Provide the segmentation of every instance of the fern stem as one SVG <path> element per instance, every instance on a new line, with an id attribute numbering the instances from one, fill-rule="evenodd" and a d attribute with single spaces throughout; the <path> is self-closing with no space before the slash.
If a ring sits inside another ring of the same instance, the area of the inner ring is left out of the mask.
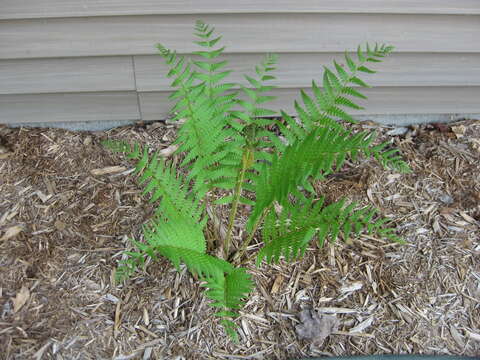
<path id="1" fill-rule="evenodd" d="M 254 150 L 247 146 L 244 149 L 242 157 L 242 167 L 238 176 L 234 191 L 234 195 L 233 199 L 232 206 L 229 217 L 229 221 L 227 230 L 227 234 L 224 245 L 224 258 L 228 260 L 229 254 L 229 248 L 231 243 L 233 232 L 233 228 L 234 222 L 236 215 L 241 194 L 243 183 L 245 179 L 245 175 L 246 171 L 253 163 L 253 151 Z"/>
<path id="2" fill-rule="evenodd" d="M 264 209 L 262 214 L 256 221 L 251 232 L 247 238 L 244 242 L 239 250 L 235 255 L 233 260 L 235 261 L 240 260 L 249 245 L 253 239 L 254 236 L 258 228 L 261 224 L 270 210 L 271 209 L 271 205 Z"/>

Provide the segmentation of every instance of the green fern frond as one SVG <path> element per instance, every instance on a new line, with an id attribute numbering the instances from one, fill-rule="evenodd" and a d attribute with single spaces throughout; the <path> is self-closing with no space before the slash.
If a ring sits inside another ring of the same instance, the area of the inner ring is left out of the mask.
<path id="1" fill-rule="evenodd" d="M 368 43 L 364 51 L 360 46 L 357 50 L 357 61 L 355 61 L 345 52 L 346 67 L 334 61 L 335 72 L 326 67 L 324 68 L 323 85 L 323 90 L 319 88 L 315 81 L 312 81 L 312 91 L 314 96 L 312 97 L 305 92 L 301 91 L 302 106 L 297 100 L 294 104 L 300 124 L 293 118 L 282 112 L 283 121 L 278 124 L 281 132 L 287 139 L 290 144 L 297 139 L 301 139 L 315 127 L 328 127 L 338 129 L 344 129 L 338 120 L 355 123 L 353 117 L 347 113 L 346 109 L 360 110 L 364 108 L 355 102 L 353 98 L 367 99 L 358 89 L 351 86 L 364 87 L 370 87 L 357 75 L 362 72 L 369 74 L 376 72 L 365 65 L 369 62 L 379 62 L 394 49 L 390 46 L 376 44 L 373 50 Z M 383 151 L 386 144 L 373 147 L 362 147 L 361 152 L 367 156 L 373 155 L 384 167 L 391 168 L 403 172 L 409 172 L 408 166 L 397 154 L 396 150 Z M 374 136 L 373 132 L 371 136 L 372 141 Z"/>
<path id="2" fill-rule="evenodd" d="M 388 168 L 393 169 L 402 173 L 410 173 L 411 171 L 409 166 L 403 159 L 399 154 L 399 150 L 395 149 L 389 148 L 391 144 L 389 142 L 385 142 L 378 145 L 372 147 L 365 150 L 365 154 L 374 156 L 376 160 L 382 164 L 384 168 Z"/>
<path id="3" fill-rule="evenodd" d="M 268 92 L 277 87 L 276 86 L 270 85 L 266 85 L 266 82 L 277 79 L 270 73 L 276 70 L 276 65 L 278 58 L 276 54 L 267 54 L 261 63 L 261 64 L 255 67 L 257 78 L 246 75 L 244 77 L 250 85 L 241 87 L 246 96 L 246 100 L 238 100 L 237 103 L 245 110 L 233 112 L 232 115 L 237 117 L 245 121 L 245 125 L 254 124 L 260 125 L 257 121 L 258 118 L 275 115 L 277 112 L 259 105 L 275 100 L 276 96 L 264 95 Z"/>
<path id="4" fill-rule="evenodd" d="M 321 248 L 325 241 L 335 242 L 340 234 L 345 242 L 352 234 L 358 235 L 363 231 L 368 234 L 375 234 L 397 242 L 401 242 L 400 238 L 396 235 L 394 229 L 384 226 L 388 219 L 382 218 L 373 219 L 377 211 L 369 206 L 361 208 L 354 202 L 347 205 L 345 198 L 324 207 L 324 197 L 317 201 L 308 200 L 303 204 L 289 202 L 281 204 L 283 208 L 281 213 L 271 212 L 267 215 L 262 231 L 262 238 L 265 245 L 259 252 L 257 258 L 257 265 L 265 259 L 267 263 L 278 262 L 281 256 L 290 261 L 303 255 L 312 238 L 316 237 Z"/>
<path id="5" fill-rule="evenodd" d="M 371 73 L 375 72 L 364 65 L 368 61 L 377 61 L 391 52 L 394 48 L 383 45 L 380 47 L 376 46 L 373 51 L 367 43 L 367 54 L 359 47 L 357 52 L 358 56 L 358 62 L 355 62 L 346 52 L 345 57 L 348 70 L 334 60 L 335 72 L 324 66 L 323 87 L 322 91 L 313 80 L 312 87 L 314 95 L 314 99 L 302 91 L 302 100 L 305 107 L 300 106 L 296 106 L 297 110 L 301 112 L 303 117 L 302 122 L 310 127 L 312 122 L 322 126 L 330 126 L 337 127 L 338 119 L 350 122 L 356 122 L 351 116 L 347 114 L 343 108 L 361 109 L 363 108 L 345 96 L 367 98 L 357 90 L 352 89 L 351 84 L 363 87 L 369 87 L 365 82 L 358 77 L 358 72 Z"/>
<path id="6" fill-rule="evenodd" d="M 129 259 L 123 261 L 116 273 L 121 276 L 128 276 L 139 266 L 144 263 L 144 256 L 148 255 L 155 260 L 160 254 L 170 260 L 175 267 L 179 270 L 180 264 L 184 264 L 192 274 L 198 275 L 206 283 L 204 287 L 208 288 L 205 295 L 213 301 L 210 306 L 220 309 L 216 316 L 222 317 L 222 322 L 230 336 L 235 337 L 234 324 L 230 319 L 238 316 L 237 312 L 242 306 L 242 299 L 251 291 L 253 284 L 245 268 L 235 268 L 228 262 L 205 253 L 206 249 L 202 224 L 192 222 L 192 218 L 179 215 L 167 217 L 158 216 L 143 228 L 145 243 L 133 241 L 140 252 L 127 252 Z"/>
<path id="7" fill-rule="evenodd" d="M 168 65 L 177 64 L 170 72 L 172 76 L 176 76 L 175 85 L 180 88 L 174 94 L 179 100 L 173 109 L 177 112 L 176 118 L 185 118 L 185 122 L 179 131 L 176 141 L 179 146 L 177 151 L 187 154 L 181 166 L 187 166 L 191 170 L 189 178 L 193 183 L 194 189 L 201 197 L 213 187 L 209 172 L 214 170 L 231 153 L 237 152 L 236 142 L 231 141 L 236 135 L 234 129 L 226 127 L 230 121 L 229 113 L 234 103 L 232 96 L 222 94 L 231 87 L 224 84 L 219 84 L 219 78 L 215 72 L 211 71 L 207 74 L 201 74 L 209 77 L 198 83 L 200 73 L 190 71 L 188 64 L 180 60 L 175 63 L 175 55 L 165 48 L 161 48 L 161 53 Z M 206 37 L 213 29 L 203 29 Z M 236 178 L 232 178 L 229 182 L 234 183 Z M 189 72 L 188 77 L 181 74 Z M 198 65 L 203 62 L 197 62 Z"/>
<path id="8" fill-rule="evenodd" d="M 238 315 L 232 310 L 239 310 L 242 306 L 242 300 L 251 290 L 253 286 L 250 275 L 247 273 L 245 268 L 232 268 L 231 270 L 223 272 L 222 277 L 206 279 L 207 283 L 206 287 L 208 287 L 207 296 L 214 301 L 211 306 L 224 309 L 222 313 L 217 313 L 217 316 L 222 316 L 226 315 L 231 317 L 235 317 Z"/>
<path id="9" fill-rule="evenodd" d="M 231 70 L 222 70 L 228 63 L 226 60 L 220 61 L 215 60 L 224 52 L 225 47 L 221 47 L 216 49 L 213 47 L 221 40 L 221 36 L 213 37 L 214 31 L 216 29 L 201 21 L 197 21 L 195 27 L 196 35 L 199 39 L 196 44 L 205 49 L 205 50 L 193 52 L 193 55 L 201 56 L 201 60 L 192 61 L 197 68 L 195 78 L 199 80 L 205 86 L 207 94 L 210 99 L 221 97 L 228 90 L 232 89 L 235 85 L 234 83 L 222 83 L 222 80 L 228 76 L 231 72 Z"/>
<path id="10" fill-rule="evenodd" d="M 238 326 L 231 320 L 239 316 L 237 312 L 243 305 L 243 298 L 250 293 L 253 287 L 253 283 L 250 276 L 244 268 L 236 268 L 228 272 L 215 277 L 205 278 L 206 284 L 202 285 L 208 288 L 206 293 L 207 297 L 215 301 L 209 305 L 221 309 L 214 315 L 221 318 L 221 323 L 224 327 L 227 333 L 234 341 L 238 341 L 238 335 L 235 330 Z"/>
<path id="11" fill-rule="evenodd" d="M 223 71 L 226 62 L 216 60 L 222 53 L 224 48 L 213 48 L 220 41 L 220 37 L 213 37 L 214 29 L 198 20 L 195 27 L 196 33 L 200 40 L 195 42 L 206 50 L 193 53 L 202 58 L 191 62 L 196 69 L 192 71 L 188 62 L 176 59 L 175 54 L 164 48 L 159 48 L 168 65 L 176 67 L 169 71 L 170 76 L 176 76 L 173 86 L 180 87 L 172 96 L 179 99 L 173 110 L 177 113 L 176 118 L 182 118 L 186 120 L 184 124 L 179 131 L 176 143 L 180 145 L 177 151 L 187 154 L 181 166 L 187 166 L 190 171 L 188 180 L 192 182 L 195 191 L 201 197 L 218 184 L 219 178 L 224 183 L 230 186 L 234 186 L 236 177 L 227 176 L 233 172 L 228 170 L 219 176 L 218 169 L 223 169 L 227 167 L 231 170 L 238 170 L 239 162 L 234 165 L 226 165 L 230 160 L 241 153 L 242 140 L 238 133 L 242 128 L 236 128 L 231 115 L 232 107 L 236 102 L 236 93 L 231 91 L 235 84 L 221 82 L 229 75 L 230 71 Z"/>
<path id="12" fill-rule="evenodd" d="M 265 209 L 269 207 L 275 200 L 281 203 L 285 202 L 288 195 L 294 193 L 298 186 L 309 187 L 308 178 L 324 176 L 341 167 L 347 156 L 354 158 L 359 151 L 363 151 L 369 147 L 373 139 L 369 132 L 361 132 L 354 134 L 341 128 L 319 127 L 310 132 L 303 140 L 297 140 L 286 148 L 282 154 L 273 154 L 271 165 L 264 163 L 258 175 L 253 177 L 256 187 L 256 205 L 251 215 L 247 226 L 250 229 Z"/>
<path id="13" fill-rule="evenodd" d="M 171 219 L 167 220 L 159 219 L 152 226 L 151 230 L 145 229 L 145 236 L 148 243 L 156 251 L 170 260 L 177 269 L 181 263 L 186 265 L 190 272 L 199 276 L 206 283 L 202 286 L 207 287 L 206 296 L 214 301 L 208 305 L 221 309 L 215 315 L 222 318 L 222 322 L 228 334 L 235 338 L 234 323 L 228 319 L 238 317 L 237 311 L 242 307 L 242 299 L 252 290 L 253 284 L 245 268 L 234 268 L 230 263 L 215 257 L 205 254 L 205 248 L 198 245 L 205 242 L 199 241 L 200 233 L 192 233 L 192 224 L 181 223 L 181 219 Z"/>
<path id="14" fill-rule="evenodd" d="M 145 151 L 138 143 L 132 144 L 123 141 L 117 140 L 106 139 L 101 141 L 102 145 L 114 152 L 121 153 L 125 154 L 129 159 L 142 159 L 145 155 Z M 143 168 L 144 165 L 142 161 L 142 165 L 136 168 Z M 147 151 L 148 154 L 148 148 Z"/>

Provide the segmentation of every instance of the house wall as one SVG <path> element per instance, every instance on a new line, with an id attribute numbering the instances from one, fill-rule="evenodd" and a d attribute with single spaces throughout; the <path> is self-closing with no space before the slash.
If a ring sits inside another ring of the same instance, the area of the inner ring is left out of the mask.
<path id="1" fill-rule="evenodd" d="M 184 0 L 0 0 L 0 123 L 63 122 L 136 120 L 153 120 L 166 118 L 171 104 L 168 99 L 169 84 L 162 58 L 156 55 L 155 44 L 159 42 L 182 53 L 193 52 L 192 31 L 195 20 L 200 19 L 215 26 L 227 47 L 226 56 L 232 69 L 240 71 L 231 79 L 241 81 L 240 74 L 251 73 L 266 51 L 279 54 L 276 105 L 290 112 L 300 89 L 308 88 L 313 78 L 320 79 L 323 65 L 329 65 L 334 58 L 341 60 L 345 49 L 354 51 L 357 45 L 366 41 L 394 44 L 396 52 L 376 67 L 381 73 L 365 77 L 374 87 L 366 92 L 369 97 L 365 110 L 357 113 L 364 115 L 480 114 L 480 1 L 476 0 L 322 0 L 229 1 L 221 0 L 188 1 Z"/>

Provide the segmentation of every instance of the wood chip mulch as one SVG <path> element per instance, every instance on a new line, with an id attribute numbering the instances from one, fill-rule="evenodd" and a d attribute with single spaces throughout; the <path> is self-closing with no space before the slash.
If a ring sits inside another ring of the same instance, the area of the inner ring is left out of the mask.
<path id="1" fill-rule="evenodd" d="M 402 175 L 384 170 L 372 159 L 345 165 L 345 171 L 318 185 L 317 190 L 331 200 L 346 196 L 363 204 L 371 203 L 397 225 L 399 233 L 409 244 L 400 246 L 367 235 L 320 249 L 313 245 L 301 261 L 255 268 L 253 262 L 247 265 L 256 280 L 256 287 L 239 319 L 240 342 L 234 345 L 225 335 L 195 280 L 184 270 L 179 273 L 165 260 L 153 263 L 123 284 L 114 284 L 114 272 L 123 250 L 131 247 L 128 238 L 140 238 L 141 226 L 155 209 L 146 200 L 132 175 L 133 163 L 102 148 L 98 141 L 106 136 L 145 143 L 168 152 L 177 127 L 160 122 L 126 127 L 104 132 L 73 132 L 57 129 L 0 128 L 0 359 L 290 359 L 315 356 L 416 353 L 428 354 L 480 355 L 480 121 L 466 120 L 458 123 L 414 126 L 400 130 L 365 122 L 357 127 L 378 129 L 381 139 L 389 139 L 400 148 L 413 169 L 412 174 Z M 294 329 L 300 325 L 299 313 L 310 309 L 311 318 L 333 318 L 334 325 L 318 342 L 299 336 Z"/>

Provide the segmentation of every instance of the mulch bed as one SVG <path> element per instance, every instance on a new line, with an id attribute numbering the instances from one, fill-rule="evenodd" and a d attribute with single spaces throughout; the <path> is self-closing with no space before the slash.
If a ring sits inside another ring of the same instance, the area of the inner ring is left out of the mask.
<path id="1" fill-rule="evenodd" d="M 318 185 L 317 190 L 331 200 L 345 196 L 364 204 L 371 203 L 397 225 L 399 234 L 408 244 L 402 246 L 364 235 L 345 243 L 339 242 L 319 250 L 313 245 L 302 260 L 289 264 L 255 266 L 247 264 L 257 283 L 239 319 L 240 342 L 234 345 L 224 334 L 197 282 L 184 270 L 179 273 L 165 260 L 153 263 L 123 284 L 114 284 L 115 267 L 125 248 L 131 248 L 128 238 L 140 238 L 141 225 L 149 218 L 154 208 L 146 202 L 141 189 L 131 174 L 134 164 L 104 149 L 98 141 L 108 136 L 167 150 L 175 137 L 176 126 L 159 122 L 115 129 L 107 132 L 73 132 L 57 129 L 0 128 L 0 348 L 5 359 L 291 359 L 310 356 L 416 353 L 435 354 L 480 355 L 480 121 L 467 120 L 451 124 L 411 126 L 403 134 L 393 135 L 390 128 L 367 122 L 357 127 L 378 128 L 381 139 L 391 139 L 402 151 L 413 170 L 413 174 L 401 175 L 384 170 L 372 159 L 345 165 L 345 171 Z M 322 343 L 299 338 L 295 331 L 301 309 L 313 309 L 319 314 L 337 317 L 338 325 Z"/>

